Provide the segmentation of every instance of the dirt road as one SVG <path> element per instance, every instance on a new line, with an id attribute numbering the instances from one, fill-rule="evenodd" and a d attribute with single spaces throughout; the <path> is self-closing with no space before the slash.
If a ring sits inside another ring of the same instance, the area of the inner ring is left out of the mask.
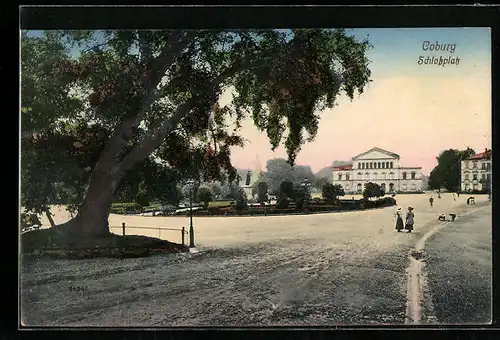
<path id="1" fill-rule="evenodd" d="M 409 204 L 415 208 L 415 233 L 395 233 L 395 207 L 367 211 L 297 216 L 209 218 L 196 218 L 197 253 L 161 255 L 148 258 L 123 260 L 103 259 L 74 261 L 64 260 L 43 260 L 22 263 L 22 314 L 24 324 L 32 326 L 207 326 L 389 324 L 404 324 L 406 311 L 408 254 L 419 238 L 436 225 L 437 214 L 441 212 L 464 211 L 474 208 L 464 205 L 465 198 L 453 202 L 451 195 L 436 201 L 432 209 L 428 203 L 428 195 L 399 195 L 397 203 L 405 209 Z M 128 224 L 176 224 L 178 218 L 112 216 L 109 223 L 127 219 Z M 477 202 L 486 201 L 487 197 L 477 197 Z"/>

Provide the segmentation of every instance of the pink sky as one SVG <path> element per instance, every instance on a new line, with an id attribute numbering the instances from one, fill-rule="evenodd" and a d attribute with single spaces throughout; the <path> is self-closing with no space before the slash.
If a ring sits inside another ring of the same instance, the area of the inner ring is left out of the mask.
<path id="1" fill-rule="evenodd" d="M 321 113 L 320 127 L 315 141 L 305 144 L 297 158 L 297 165 L 310 165 L 314 173 L 331 164 L 335 160 L 351 160 L 352 157 L 373 147 L 377 147 L 400 154 L 402 166 L 421 166 L 424 174 L 428 174 L 436 164 L 436 158 L 441 151 L 450 148 L 464 149 L 468 146 L 479 152 L 491 147 L 491 89 L 490 50 L 474 55 L 461 55 L 458 47 L 456 55 L 462 58 L 459 65 L 443 67 L 417 65 L 418 56 L 406 56 L 407 61 L 388 66 L 379 55 L 374 57 L 371 67 L 373 81 L 363 95 L 357 97 L 351 102 L 344 96 L 340 98 L 338 106 Z M 241 133 L 248 141 L 244 148 L 232 148 L 232 163 L 239 168 L 254 168 L 257 156 L 264 171 L 267 160 L 276 157 L 287 157 L 282 146 L 273 153 L 266 135 L 259 132 L 249 118 L 243 124 Z M 229 93 L 221 99 L 222 104 L 229 99 Z"/>

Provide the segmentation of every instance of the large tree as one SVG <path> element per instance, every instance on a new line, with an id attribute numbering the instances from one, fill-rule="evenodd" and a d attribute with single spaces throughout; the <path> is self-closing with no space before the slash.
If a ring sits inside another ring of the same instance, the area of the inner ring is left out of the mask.
<path id="1" fill-rule="evenodd" d="M 344 92 L 352 100 L 357 90 L 360 95 L 370 79 L 366 52 L 370 45 L 367 41 L 359 41 L 342 30 L 302 30 L 218 31 L 214 30 L 98 31 L 48 31 L 36 37 L 23 32 L 21 42 L 21 122 L 24 141 L 22 147 L 24 162 L 21 166 L 23 186 L 22 199 L 28 210 L 47 211 L 49 202 L 42 200 L 34 202 L 33 197 L 52 190 L 55 180 L 68 182 L 67 186 L 73 189 L 77 201 L 77 216 L 67 224 L 70 235 L 89 236 L 109 235 L 108 214 L 113 197 L 128 172 L 148 159 L 160 159 L 183 176 L 200 180 L 200 175 L 208 180 L 235 180 L 236 173 L 230 162 L 230 147 L 243 144 L 243 139 L 237 133 L 243 119 L 250 114 L 258 129 L 266 133 L 274 151 L 284 141 L 289 163 L 293 164 L 304 142 L 313 140 L 317 132 L 321 109 L 334 106 L 337 96 Z M 54 134 L 64 139 L 76 125 L 82 125 L 84 131 L 95 127 L 108 131 L 90 153 L 88 145 L 66 143 L 86 157 L 85 167 L 73 161 L 76 156 L 66 151 L 46 162 L 43 169 L 32 162 L 37 151 L 29 145 Z M 218 104 L 221 94 L 229 88 L 233 94 L 231 102 L 222 108 Z M 54 174 L 39 185 L 35 179 L 43 173 Z M 55 176 L 57 172 L 67 172 L 67 167 L 74 170 L 68 175 Z M 235 129 L 228 125 L 228 116 L 233 118 Z"/>
<path id="2" fill-rule="evenodd" d="M 468 147 L 464 150 L 450 149 L 442 151 L 438 157 L 436 158 L 438 163 L 431 172 L 429 178 L 429 187 L 432 189 L 438 189 L 444 188 L 450 191 L 456 192 L 460 190 L 460 182 L 461 161 L 474 155 L 475 151 Z"/>

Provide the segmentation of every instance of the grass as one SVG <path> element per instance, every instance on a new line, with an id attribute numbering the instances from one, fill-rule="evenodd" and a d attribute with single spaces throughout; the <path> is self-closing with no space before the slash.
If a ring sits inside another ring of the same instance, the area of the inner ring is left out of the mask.
<path id="1" fill-rule="evenodd" d="M 112 234 L 103 237 L 89 238 L 76 238 L 67 236 L 67 234 L 59 232 L 55 229 L 43 229 L 26 233 L 21 235 L 21 252 L 24 254 L 32 254 L 37 251 L 42 254 L 52 251 L 57 251 L 80 252 L 83 257 L 88 257 L 86 251 L 92 251 L 92 257 L 105 257 L 110 256 L 117 251 L 122 253 L 126 251 L 145 256 L 149 255 L 151 250 L 160 250 L 167 253 L 188 251 L 188 247 L 156 238 L 134 235 L 128 235 L 124 236 Z"/>
<path id="2" fill-rule="evenodd" d="M 213 201 L 209 202 L 209 203 L 208 207 L 225 207 L 230 206 L 231 200 L 226 200 L 228 201 Z"/>

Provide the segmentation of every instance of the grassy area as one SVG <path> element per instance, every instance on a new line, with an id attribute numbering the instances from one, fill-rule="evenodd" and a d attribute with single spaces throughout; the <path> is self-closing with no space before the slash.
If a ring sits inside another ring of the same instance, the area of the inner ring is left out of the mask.
<path id="1" fill-rule="evenodd" d="M 30 254 L 37 253 L 41 255 L 49 255 L 57 253 L 60 257 L 65 255 L 77 258 L 95 257 L 138 256 L 146 256 L 158 251 L 168 253 L 189 251 L 186 246 L 155 238 L 143 236 L 131 235 L 122 236 L 113 234 L 104 237 L 94 238 L 71 238 L 55 229 L 43 229 L 22 234 L 21 239 L 21 252 L 24 254 Z"/>
<path id="2" fill-rule="evenodd" d="M 215 201 L 209 202 L 209 203 L 208 207 L 225 207 L 230 206 L 231 200 L 226 200 L 228 201 Z"/>

